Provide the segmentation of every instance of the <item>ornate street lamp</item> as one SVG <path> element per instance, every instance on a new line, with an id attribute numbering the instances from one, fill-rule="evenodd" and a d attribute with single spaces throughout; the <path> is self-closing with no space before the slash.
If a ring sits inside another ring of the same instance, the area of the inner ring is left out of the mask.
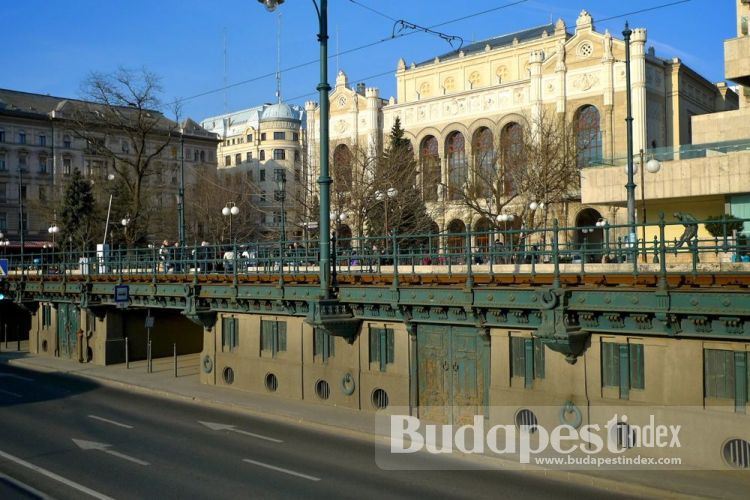
<path id="1" fill-rule="evenodd" d="M 185 195 L 184 162 L 184 130 L 183 126 L 180 126 L 180 181 L 178 193 L 178 239 L 180 248 L 184 248 L 186 235 L 185 232 Z"/>
<path id="2" fill-rule="evenodd" d="M 240 213 L 240 209 L 232 202 L 228 202 L 226 206 L 222 208 L 221 212 L 223 216 L 229 216 L 229 240 L 231 244 L 233 240 L 232 222 L 233 216 L 236 216 Z"/>
<path id="3" fill-rule="evenodd" d="M 313 0 L 319 23 L 319 30 L 318 39 L 320 46 L 320 82 L 318 86 L 320 104 L 320 169 L 318 181 L 320 193 L 320 225 L 319 229 L 320 243 L 320 259 L 319 266 L 321 295 L 324 300 L 332 297 L 332 291 L 330 277 L 330 190 L 331 179 L 329 173 L 329 92 L 331 88 L 328 82 L 328 0 Z M 257 0 L 272 12 L 278 6 L 282 4 L 285 0 Z"/>
<path id="4" fill-rule="evenodd" d="M 633 260 L 635 260 L 637 249 L 635 245 L 636 235 L 635 202 L 635 193 L 633 151 L 633 128 L 632 101 L 630 55 L 630 40 L 632 32 L 626 21 L 623 33 L 625 48 L 626 98 L 626 124 L 627 160 L 627 182 L 626 186 L 627 196 L 627 212 L 629 231 L 628 241 L 633 251 Z"/>
<path id="5" fill-rule="evenodd" d="M 384 246 L 387 253 L 388 247 L 388 237 L 389 233 L 388 222 L 388 217 L 389 213 L 388 204 L 389 199 L 394 199 L 398 194 L 398 190 L 391 187 L 384 191 L 379 191 L 379 190 L 375 192 L 375 197 L 377 201 L 384 202 L 384 222 L 385 244 Z"/>
<path id="6" fill-rule="evenodd" d="M 286 215 L 285 209 L 286 187 L 286 172 L 282 169 L 278 169 L 276 172 L 276 176 L 275 180 L 276 186 L 275 196 L 277 201 L 279 201 L 281 205 L 280 222 L 281 226 L 280 231 L 280 239 L 282 242 L 286 241 L 286 233 L 285 229 Z"/>

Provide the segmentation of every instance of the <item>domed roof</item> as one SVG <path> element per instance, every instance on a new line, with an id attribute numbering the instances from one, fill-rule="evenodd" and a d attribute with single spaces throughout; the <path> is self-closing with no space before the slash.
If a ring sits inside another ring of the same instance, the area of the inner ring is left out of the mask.
<path id="1" fill-rule="evenodd" d="M 301 121 L 297 113 L 288 105 L 284 103 L 278 103 L 266 107 L 263 111 L 261 115 L 260 121 L 283 120 Z"/>

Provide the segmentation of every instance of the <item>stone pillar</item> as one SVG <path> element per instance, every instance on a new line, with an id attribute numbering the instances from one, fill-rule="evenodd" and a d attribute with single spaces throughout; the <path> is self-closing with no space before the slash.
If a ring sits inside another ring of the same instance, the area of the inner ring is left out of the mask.
<path id="1" fill-rule="evenodd" d="M 305 104 L 307 143 L 306 145 L 307 165 L 307 192 L 312 193 L 317 193 L 317 184 L 315 181 L 318 174 L 318 158 L 316 145 L 319 141 L 317 134 L 318 127 L 317 127 L 315 114 L 318 109 L 317 103 L 313 101 L 306 101 Z"/>
<path id="2" fill-rule="evenodd" d="M 367 133 L 368 137 L 368 149 L 370 156 L 374 157 L 377 156 L 379 149 L 380 126 L 379 122 L 380 108 L 379 90 L 376 88 L 368 88 L 365 90 L 365 94 L 367 101 L 367 113 L 368 129 Z"/>
<path id="3" fill-rule="evenodd" d="M 602 58 L 603 74 L 603 125 L 602 130 L 604 137 L 602 142 L 604 147 L 603 158 L 614 158 L 614 127 L 613 118 L 614 96 L 614 58 L 612 50 L 612 35 L 606 30 L 604 37 L 603 44 L 604 54 Z"/>
<path id="4" fill-rule="evenodd" d="M 567 70 L 565 62 L 566 53 L 565 42 L 563 38 L 557 42 L 557 60 L 555 68 L 558 89 L 556 107 L 557 113 L 564 114 L 566 111 L 567 92 L 566 85 L 566 76 Z"/>
<path id="5" fill-rule="evenodd" d="M 631 39 L 631 74 L 632 96 L 633 122 L 633 151 L 636 152 L 646 148 L 647 144 L 646 85 L 645 49 L 646 39 L 646 30 L 642 28 L 633 29 Z"/>
<path id="6" fill-rule="evenodd" d="M 542 65 L 545 56 L 543 50 L 531 51 L 529 59 L 530 82 L 529 99 L 531 111 L 531 130 L 533 136 L 537 133 L 538 122 L 541 116 L 542 110 Z"/>

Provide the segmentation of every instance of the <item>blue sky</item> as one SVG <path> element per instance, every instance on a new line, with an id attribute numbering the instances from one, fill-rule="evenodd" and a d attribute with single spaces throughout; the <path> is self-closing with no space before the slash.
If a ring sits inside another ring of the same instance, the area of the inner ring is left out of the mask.
<path id="1" fill-rule="evenodd" d="M 318 77 L 317 20 L 311 0 L 288 0 L 272 15 L 255 0 L 73 0 L 66 2 L 39 0 L 5 1 L 2 6 L 3 44 L 0 54 L 0 87 L 68 97 L 80 97 L 80 84 L 91 71 L 109 72 L 120 66 L 135 68 L 145 67 L 161 76 L 165 101 L 192 96 L 224 86 L 224 38 L 226 42 L 227 81 L 232 84 L 275 72 L 276 67 L 277 13 L 282 14 L 282 69 L 315 60 L 303 68 L 285 72 L 282 77 L 283 97 L 298 104 L 314 98 Z M 511 3 L 517 4 L 438 28 L 447 34 L 461 36 L 466 43 L 547 23 L 561 16 L 572 30 L 578 14 L 583 7 L 593 15 L 597 31 L 607 28 L 619 37 L 625 21 L 648 30 L 648 46 L 654 46 L 659 57 L 677 57 L 713 82 L 723 80 L 723 40 L 735 36 L 735 0 L 694 0 L 652 11 L 601 22 L 597 20 L 669 3 L 677 0 L 476 0 L 461 2 L 442 0 L 356 0 L 395 19 L 403 19 L 426 27 Z M 422 60 L 452 50 L 443 39 L 425 34 L 414 34 L 334 58 L 330 64 L 329 78 L 333 81 L 337 67 L 345 70 L 353 83 L 365 79 L 367 85 L 379 87 L 384 98 L 395 94 L 395 67 L 400 56 L 408 62 Z M 347 0 L 330 0 L 330 54 L 391 37 L 394 22 Z M 224 112 L 239 109 L 275 100 L 275 78 L 267 77 L 183 102 L 183 115 L 199 119 Z"/>

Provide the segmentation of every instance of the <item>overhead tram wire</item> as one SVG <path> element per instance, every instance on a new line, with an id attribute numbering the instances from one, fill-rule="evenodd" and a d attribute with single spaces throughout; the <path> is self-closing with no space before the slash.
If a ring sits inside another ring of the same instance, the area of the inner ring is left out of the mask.
<path id="1" fill-rule="evenodd" d="M 228 89 L 240 86 L 276 76 L 276 72 L 274 71 L 227 85 L 227 86 L 204 91 L 191 96 L 173 100 L 170 104 L 178 104 L 221 92 Z M 332 59 L 338 55 L 344 55 L 352 53 L 384 43 L 420 32 L 421 31 L 411 31 L 407 32 L 399 33 L 394 36 L 387 37 L 339 52 L 338 54 L 329 55 L 329 59 Z M 455 22 L 483 15 L 487 13 L 514 6 L 529 1 L 527 0 L 519 0 L 517 1 L 455 19 L 445 21 L 435 25 L 429 26 L 426 28 L 431 29 Z M 299 69 L 319 63 L 319 59 L 313 60 L 287 67 L 281 70 L 282 73 Z"/>
<path id="2" fill-rule="evenodd" d="M 276 71 L 231 84 L 227 86 L 206 91 L 187 97 L 173 100 L 170 104 L 178 104 L 224 91 L 228 89 L 276 76 Z M 427 27 L 428 29 L 432 29 L 479 16 L 524 3 L 529 0 L 517 0 L 500 6 L 452 19 Z M 596 20 L 599 22 L 604 22 L 625 17 L 687 3 L 693 0 L 679 0 L 616 15 Z M 342 55 L 349 54 L 403 37 L 417 33 L 420 31 L 411 31 L 397 34 L 393 37 L 388 37 L 378 40 L 331 55 L 329 59 Z M 282 69 L 280 73 L 284 73 L 319 63 L 319 58 Z M 368 10 L 376 10 L 350 0 L 354 3 Z M 391 20 L 391 17 L 386 14 L 379 12 L 377 13 Z"/>

